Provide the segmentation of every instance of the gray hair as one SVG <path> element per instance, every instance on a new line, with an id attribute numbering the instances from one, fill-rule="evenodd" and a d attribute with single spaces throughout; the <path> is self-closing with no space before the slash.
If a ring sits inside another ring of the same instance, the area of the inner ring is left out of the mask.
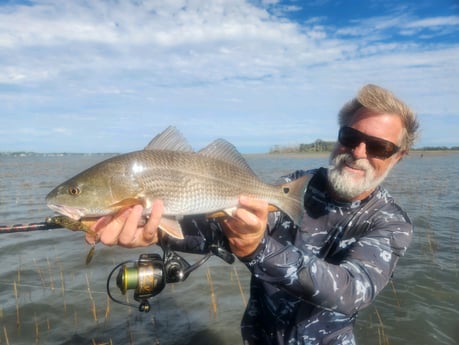
<path id="1" fill-rule="evenodd" d="M 401 149 L 407 152 L 409 151 L 417 137 L 417 132 L 419 127 L 419 123 L 414 113 L 404 102 L 399 99 L 390 91 L 378 86 L 369 83 L 360 89 L 356 97 L 343 106 L 338 115 L 338 122 L 340 127 L 349 125 L 354 114 L 361 108 L 365 108 L 378 113 L 385 113 L 394 114 L 400 117 L 405 131 L 404 131 L 401 145 Z"/>

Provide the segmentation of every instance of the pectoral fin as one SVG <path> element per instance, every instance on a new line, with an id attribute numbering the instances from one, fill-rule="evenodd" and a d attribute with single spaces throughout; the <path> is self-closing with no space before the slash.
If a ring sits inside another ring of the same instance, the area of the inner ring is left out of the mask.
<path id="1" fill-rule="evenodd" d="M 120 201 L 110 205 L 111 208 L 121 209 L 123 208 L 127 208 L 136 205 L 140 205 L 144 206 L 144 201 L 140 199 L 134 198 L 127 198 Z"/>
<path id="2" fill-rule="evenodd" d="M 179 222 L 175 219 L 167 218 L 163 217 L 160 221 L 159 228 L 165 232 L 172 237 L 179 239 L 184 239 L 184 238 L 181 226 Z"/>
<path id="3" fill-rule="evenodd" d="M 210 219 L 215 218 L 221 218 L 229 216 L 223 211 L 216 211 L 216 212 L 206 215 L 206 218 Z"/>
<path id="4" fill-rule="evenodd" d="M 230 208 L 222 210 L 217 211 L 207 215 L 206 217 L 209 219 L 214 218 L 219 218 L 232 217 L 234 212 L 236 209 L 236 207 L 232 207 L 234 208 Z"/>
<path id="5" fill-rule="evenodd" d="M 274 205 L 270 204 L 268 206 L 268 212 L 274 212 L 279 211 L 279 208 Z"/>
<path id="6" fill-rule="evenodd" d="M 234 211 L 238 208 L 236 207 L 231 207 L 233 208 L 228 208 L 223 210 L 217 211 L 213 213 L 207 215 L 207 218 L 216 218 L 233 217 Z M 273 205 L 269 204 L 268 207 L 268 212 L 274 212 L 279 210 L 279 208 Z"/>

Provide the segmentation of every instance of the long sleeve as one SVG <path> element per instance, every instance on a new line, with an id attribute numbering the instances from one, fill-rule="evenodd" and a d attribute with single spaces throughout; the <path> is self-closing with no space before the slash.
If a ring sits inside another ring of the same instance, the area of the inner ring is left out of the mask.
<path id="1" fill-rule="evenodd" d="M 206 254 L 211 252 L 228 262 L 232 262 L 233 259 L 230 250 L 229 245 L 219 221 L 212 218 L 208 218 L 204 215 L 195 215 L 185 217 L 180 221 L 184 234 L 184 239 L 182 240 L 175 239 L 171 237 L 165 237 L 162 242 L 162 244 L 173 250 L 183 252 L 198 254 Z"/>
<path id="2" fill-rule="evenodd" d="M 328 257 L 320 258 L 321 243 L 313 237 L 323 237 L 323 231 L 311 232 L 295 227 L 289 219 L 282 215 L 277 214 L 277 219 L 271 219 L 271 229 L 254 255 L 243 259 L 256 278 L 284 290 L 297 297 L 319 307 L 349 315 L 370 304 L 388 282 L 396 266 L 399 256 L 403 254 L 409 244 L 412 234 L 412 227 L 405 214 L 394 203 L 387 203 L 381 198 L 376 206 L 377 210 L 371 218 L 363 216 L 356 218 L 355 223 L 350 226 L 349 234 L 344 236 L 335 244 L 335 248 Z M 285 241 L 286 233 L 295 233 L 295 240 Z M 307 216 L 303 223 L 309 221 Z"/>

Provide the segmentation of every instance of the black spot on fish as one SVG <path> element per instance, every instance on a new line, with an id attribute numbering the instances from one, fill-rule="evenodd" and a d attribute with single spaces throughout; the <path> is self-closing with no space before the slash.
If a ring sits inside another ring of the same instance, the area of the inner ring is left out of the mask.
<path id="1" fill-rule="evenodd" d="M 284 193 L 287 194 L 290 192 L 290 188 L 286 187 L 284 187 L 283 190 Z"/>

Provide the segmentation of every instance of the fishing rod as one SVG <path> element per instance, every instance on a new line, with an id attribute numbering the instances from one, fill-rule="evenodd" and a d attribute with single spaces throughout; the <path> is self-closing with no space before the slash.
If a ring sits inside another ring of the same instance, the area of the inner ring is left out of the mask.
<path id="1" fill-rule="evenodd" d="M 49 230 L 63 228 L 68 229 L 74 231 L 83 231 L 90 234 L 95 234 L 95 232 L 89 228 L 96 221 L 92 219 L 88 220 L 75 220 L 63 215 L 57 215 L 59 216 L 47 217 L 44 222 L 39 222 L 24 224 L 4 225 L 0 225 L 0 234 L 6 234 L 26 232 Z M 86 257 L 86 266 L 90 263 L 94 255 L 95 248 L 95 244 L 93 244 Z"/>
<path id="2" fill-rule="evenodd" d="M 9 233 L 15 233 L 26 232 L 37 231 L 50 230 L 54 229 L 63 228 L 64 226 L 58 222 L 57 223 L 56 217 L 47 217 L 44 222 L 39 222 L 24 224 L 2 225 L 0 225 L 0 234 Z"/>
<path id="3" fill-rule="evenodd" d="M 56 229 L 61 228 L 65 228 L 74 231 L 82 231 L 91 233 L 94 231 L 90 230 L 91 221 L 86 222 L 84 221 L 74 220 L 68 217 L 64 216 L 54 216 L 52 217 L 47 217 L 44 222 L 37 222 L 25 224 L 4 225 L 0 225 L 0 234 L 4 234 L 24 232 L 39 231 Z"/>

